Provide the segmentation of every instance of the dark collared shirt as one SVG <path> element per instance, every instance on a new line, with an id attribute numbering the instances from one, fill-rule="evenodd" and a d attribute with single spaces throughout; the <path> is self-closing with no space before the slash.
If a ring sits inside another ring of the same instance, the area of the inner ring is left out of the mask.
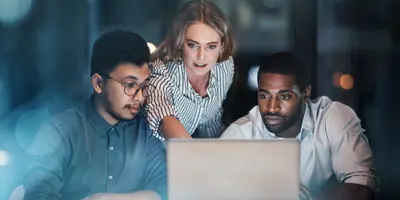
<path id="1" fill-rule="evenodd" d="M 68 110 L 56 116 L 41 128 L 28 152 L 32 159 L 33 165 L 24 185 L 26 192 L 24 198 L 29 200 L 36 199 L 82 199 L 96 193 L 128 193 L 140 190 L 152 190 L 164 197 L 166 196 L 166 165 L 165 150 L 161 141 L 152 135 L 146 120 L 138 114 L 133 121 L 126 122 L 120 122 L 114 126 L 107 123 L 98 113 L 90 99 L 86 104 L 76 108 Z"/>

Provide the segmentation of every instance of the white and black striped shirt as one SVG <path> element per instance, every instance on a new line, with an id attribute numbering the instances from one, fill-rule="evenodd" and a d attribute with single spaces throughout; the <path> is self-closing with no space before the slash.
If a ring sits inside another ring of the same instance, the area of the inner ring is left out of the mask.
<path id="1" fill-rule="evenodd" d="M 150 84 L 154 85 L 156 88 L 147 99 L 146 113 L 149 124 L 155 136 L 163 140 L 163 138 L 159 133 L 159 126 L 161 121 L 164 117 L 171 116 L 177 117 L 191 135 L 196 131 L 200 137 L 219 137 L 222 132 L 225 128 L 222 123 L 221 119 L 222 113 L 222 104 L 232 83 L 234 71 L 234 63 L 232 57 L 227 60 L 216 64 L 211 70 L 209 86 L 207 90 L 208 96 L 203 98 L 194 90 L 189 82 L 186 70 L 182 63 L 170 62 L 165 64 L 159 60 L 153 63 L 152 77 Z"/>

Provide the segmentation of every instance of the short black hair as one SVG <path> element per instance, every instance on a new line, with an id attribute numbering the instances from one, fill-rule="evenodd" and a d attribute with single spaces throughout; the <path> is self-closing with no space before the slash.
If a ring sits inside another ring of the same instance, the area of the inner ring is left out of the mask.
<path id="1" fill-rule="evenodd" d="M 310 85 L 310 79 L 309 70 L 306 64 L 305 64 L 297 57 L 293 53 L 284 51 L 285 52 L 278 52 L 273 54 L 269 56 L 264 60 L 260 66 L 258 73 L 258 83 L 260 82 L 260 78 L 262 73 L 269 73 L 285 75 L 291 75 L 295 76 L 296 83 L 300 88 L 302 92 L 306 87 Z"/>
<path id="2" fill-rule="evenodd" d="M 150 58 L 150 51 L 145 40 L 139 35 L 133 32 L 122 30 L 115 30 L 106 33 L 96 40 L 93 46 L 91 60 L 91 75 L 96 73 L 103 74 L 108 74 L 112 72 L 119 64 L 126 63 L 131 63 L 141 67 L 144 63 L 148 63 Z"/>

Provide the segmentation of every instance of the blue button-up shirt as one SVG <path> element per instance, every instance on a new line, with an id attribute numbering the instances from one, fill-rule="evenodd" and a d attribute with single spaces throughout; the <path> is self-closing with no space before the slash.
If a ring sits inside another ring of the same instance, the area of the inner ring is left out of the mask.
<path id="1" fill-rule="evenodd" d="M 128 193 L 140 190 L 152 190 L 164 197 L 166 196 L 166 181 L 165 150 L 161 141 L 153 136 L 145 119 L 138 115 L 131 121 L 122 121 L 113 126 L 107 123 L 98 113 L 90 99 L 86 104 L 76 108 L 68 110 L 56 116 L 42 126 L 28 152 L 33 161 L 33 165 L 24 185 L 26 189 L 25 199 L 82 199 L 96 193 Z"/>

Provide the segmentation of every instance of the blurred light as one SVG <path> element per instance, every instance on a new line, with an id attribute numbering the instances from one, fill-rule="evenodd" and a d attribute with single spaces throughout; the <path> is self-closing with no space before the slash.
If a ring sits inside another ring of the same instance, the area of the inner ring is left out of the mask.
<path id="1" fill-rule="evenodd" d="M 147 43 L 148 46 L 150 50 L 151 55 L 157 48 L 154 44 L 150 43 Z"/>
<path id="2" fill-rule="evenodd" d="M 32 6 L 32 0 L 0 0 L 0 21 L 1 23 L 10 24 L 16 23 L 29 13 L 30 10 Z"/>
<path id="3" fill-rule="evenodd" d="M 237 26 L 241 29 L 245 30 L 246 29 L 250 29 L 251 26 L 254 20 L 255 13 L 253 13 L 251 6 L 248 2 L 241 1 L 237 1 L 239 2 L 235 2 L 238 4 L 237 8 L 238 16 L 241 16 L 237 18 L 238 22 Z"/>
<path id="4" fill-rule="evenodd" d="M 341 87 L 346 90 L 349 90 L 353 88 L 354 81 L 352 76 L 348 74 L 345 74 L 340 77 L 340 81 L 339 82 Z"/>
<path id="5" fill-rule="evenodd" d="M 4 166 L 8 164 L 9 164 L 9 155 L 6 151 L 0 150 L 0 166 Z"/>
<path id="6" fill-rule="evenodd" d="M 333 85 L 336 87 L 340 87 L 340 79 L 342 75 L 342 73 L 338 72 L 334 72 L 336 73 L 333 73 L 332 77 Z"/>
<path id="7" fill-rule="evenodd" d="M 248 75 L 248 85 L 252 90 L 257 91 L 258 87 L 258 82 L 257 78 L 258 74 L 259 66 L 254 66 L 250 68 Z"/>

